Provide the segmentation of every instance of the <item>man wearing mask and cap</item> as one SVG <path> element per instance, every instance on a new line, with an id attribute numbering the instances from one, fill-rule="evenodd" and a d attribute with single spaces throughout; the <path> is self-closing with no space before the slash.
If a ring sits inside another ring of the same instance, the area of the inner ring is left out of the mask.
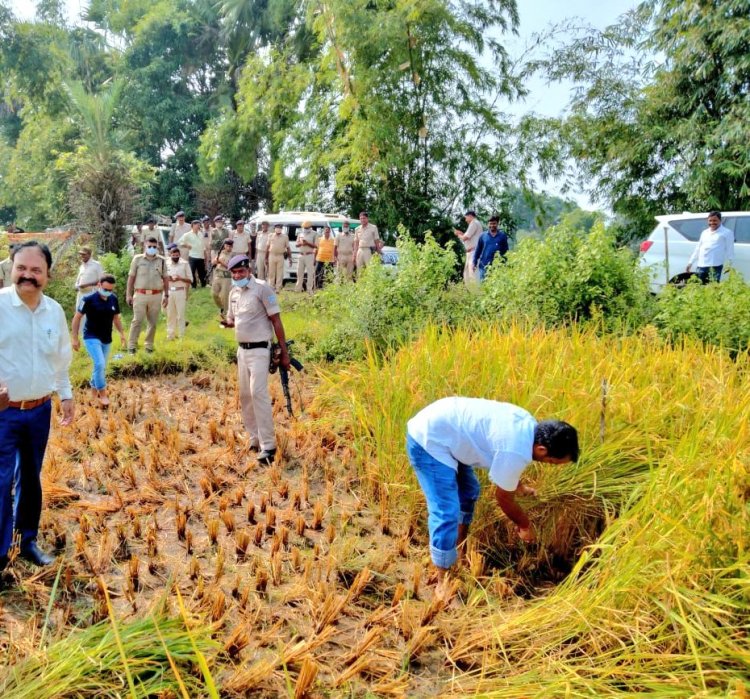
<path id="1" fill-rule="evenodd" d="M 186 305 L 190 286 L 192 282 L 192 273 L 187 262 L 181 258 L 179 247 L 174 243 L 170 243 L 168 247 L 167 272 L 169 284 L 169 299 L 167 305 L 167 340 L 172 340 L 176 337 L 181 338 L 185 336 L 186 320 Z"/>
<path id="2" fill-rule="evenodd" d="M 228 266 L 232 279 L 232 288 L 229 294 L 226 327 L 234 327 L 239 347 L 237 352 L 239 392 L 243 421 L 250 438 L 250 447 L 259 449 L 258 462 L 267 466 L 274 461 L 277 446 L 275 436 L 272 407 L 268 384 L 271 345 L 274 333 L 281 349 L 281 365 L 288 369 L 290 365 L 285 336 L 276 294 L 269 284 L 254 278 L 250 271 L 250 259 L 244 255 L 238 255 L 229 260 Z"/>
<path id="3" fill-rule="evenodd" d="M 241 219 L 236 222 L 236 227 L 234 231 L 232 231 L 229 237 L 233 242 L 232 251 L 236 254 L 246 255 L 250 258 L 250 242 L 251 238 L 250 234 L 246 229 L 244 220 Z"/>
<path id="4" fill-rule="evenodd" d="M 354 238 L 355 238 L 354 253 L 356 265 L 358 272 L 364 269 L 370 260 L 372 255 L 380 251 L 382 245 L 377 226 L 369 222 L 369 217 L 367 211 L 363 211 L 359 213 L 360 227 L 356 230 Z"/>
<path id="5" fill-rule="evenodd" d="M 147 237 L 145 253 L 135 255 L 131 263 L 127 283 L 126 302 L 133 307 L 133 316 L 129 331 L 128 352 L 134 355 L 144 320 L 148 323 L 145 341 L 146 352 L 153 352 L 154 340 L 160 309 L 167 306 L 170 295 L 169 290 L 169 282 L 165 259 L 157 254 L 158 242 L 155 236 Z"/>
<path id="6" fill-rule="evenodd" d="M 261 227 L 256 236 L 256 255 L 255 259 L 256 265 L 256 278 L 263 280 L 269 280 L 268 269 L 269 239 L 271 234 L 269 230 L 269 222 L 264 220 L 261 223 Z"/>
<path id="7" fill-rule="evenodd" d="M 84 296 L 77 308 L 72 321 L 71 333 L 72 337 L 72 348 L 77 352 L 80 348 L 79 336 L 81 321 L 85 318 L 83 337 L 84 345 L 93 362 L 93 370 L 90 385 L 101 406 L 106 408 L 110 403 L 107 395 L 105 371 L 112 343 L 112 325 L 118 330 L 122 348 L 127 344 L 121 319 L 119 303 L 114 291 L 116 280 L 114 276 L 105 274 L 100 279 L 96 289 L 93 293 Z"/>
<path id="8" fill-rule="evenodd" d="M 354 267 L 354 237 L 351 232 L 349 222 L 345 220 L 342 225 L 342 231 L 334 240 L 334 255 L 336 266 L 337 274 L 339 278 L 352 279 Z"/>
<path id="9" fill-rule="evenodd" d="M 168 243 L 177 243 L 183 235 L 191 231 L 191 224 L 186 223 L 184 211 L 178 211 L 175 215 L 175 220 L 170 229 L 168 239 Z M 183 258 L 187 260 L 187 250 L 181 250 Z"/>
<path id="10" fill-rule="evenodd" d="M 227 238 L 223 242 L 221 250 L 217 253 L 214 253 L 213 270 L 212 291 L 213 299 L 220 311 L 221 321 L 225 320 L 228 301 L 228 296 L 231 289 L 231 277 L 228 268 L 228 264 L 230 259 L 235 256 L 233 251 L 234 243 L 232 239 Z"/>
<path id="11" fill-rule="evenodd" d="M 93 291 L 97 285 L 101 276 L 105 273 L 100 263 L 92 258 L 92 248 L 85 246 L 80 248 L 78 254 L 81 262 L 75 284 L 77 293 L 76 300 L 76 307 L 78 307 L 82 298 Z"/>
<path id="12" fill-rule="evenodd" d="M 298 252 L 297 269 L 297 278 L 295 291 L 299 292 L 303 291 L 305 282 L 307 291 L 312 294 L 315 287 L 315 256 L 317 249 L 316 239 L 317 235 L 313 229 L 311 221 L 304 221 L 297 235 L 296 243 Z M 306 283 L 304 279 L 305 273 L 307 276 Z"/>
<path id="13" fill-rule="evenodd" d="M 473 254 L 483 230 L 482 224 L 477 218 L 475 210 L 468 210 L 465 215 L 465 220 L 467 223 L 467 229 L 464 234 L 460 229 L 454 229 L 454 233 L 464 245 L 466 256 L 463 275 L 464 281 L 466 285 L 477 281 L 477 273 L 473 266 Z"/>
<path id="14" fill-rule="evenodd" d="M 273 233 L 269 236 L 267 260 L 267 265 L 268 283 L 278 292 L 282 289 L 284 278 L 284 261 L 285 257 L 291 259 L 291 250 L 288 235 L 283 232 L 283 228 L 281 224 L 275 224 Z"/>

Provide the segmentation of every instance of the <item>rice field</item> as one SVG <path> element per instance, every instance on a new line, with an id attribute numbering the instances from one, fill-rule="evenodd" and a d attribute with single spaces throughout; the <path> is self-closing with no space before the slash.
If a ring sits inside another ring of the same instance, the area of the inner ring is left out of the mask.
<path id="1" fill-rule="evenodd" d="M 377 358 L 296 380 L 306 409 L 297 419 L 286 417 L 277 381 L 273 385 L 281 458 L 271 467 L 258 467 L 247 448 L 230 367 L 213 372 L 114 382 L 111 409 L 103 414 L 81 390 L 75 426 L 54 430 L 44 474 L 43 545 L 61 553 L 57 567 L 36 572 L 17 559 L 11 565 L 12 584 L 0 597 L 0 689 L 4 698 L 79 696 L 502 696 L 506 697 L 693 696 L 747 696 L 750 688 L 748 520 L 750 516 L 749 364 L 694 345 L 668 347 L 647 331 L 636 337 L 603 339 L 582 330 L 544 331 L 515 326 L 450 332 L 434 328 L 387 360 Z M 573 467 L 539 466 L 528 473 L 540 497 L 523 501 L 540 535 L 537 545 L 522 545 L 487 496 L 481 500 L 471 538 L 468 566 L 455 574 L 453 600 L 433 599 L 423 502 L 404 453 L 404 422 L 424 404 L 450 393 L 518 402 L 540 417 L 561 417 L 580 428 L 583 459 Z"/>

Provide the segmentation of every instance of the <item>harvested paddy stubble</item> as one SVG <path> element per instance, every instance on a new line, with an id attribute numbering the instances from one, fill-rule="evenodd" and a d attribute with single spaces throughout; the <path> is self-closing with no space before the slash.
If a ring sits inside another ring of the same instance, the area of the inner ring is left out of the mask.
<path id="1" fill-rule="evenodd" d="M 580 428 L 583 459 L 573 467 L 533 467 L 527 475 L 540 499 L 524 501 L 540 537 L 534 548 L 518 543 L 485 489 L 476 514 L 471 546 L 498 569 L 467 587 L 463 612 L 442 624 L 447 661 L 458 670 L 442 692 L 510 697 L 589 696 L 747 696 L 750 661 L 750 617 L 748 532 L 750 523 L 750 383 L 747 356 L 735 362 L 718 352 L 692 344 L 669 348 L 647 332 L 638 337 L 602 338 L 583 331 L 547 331 L 510 327 L 505 333 L 493 328 L 455 332 L 432 330 L 382 365 L 371 355 L 368 363 L 326 377 L 327 389 L 317 408 L 322 413 L 352 416 L 344 423 L 333 419 L 356 454 L 362 491 L 374 499 L 387 499 L 392 517 L 426 529 L 423 501 L 404 451 L 405 421 L 421 407 L 445 395 L 478 396 L 518 403 L 539 417 L 559 417 Z M 608 403 L 602 416 L 602 380 L 608 385 Z M 483 568 L 473 560 L 471 571 Z"/>

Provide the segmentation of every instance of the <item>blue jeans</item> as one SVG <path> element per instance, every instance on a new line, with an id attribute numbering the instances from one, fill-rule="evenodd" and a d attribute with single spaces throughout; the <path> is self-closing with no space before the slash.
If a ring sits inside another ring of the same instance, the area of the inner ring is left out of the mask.
<path id="1" fill-rule="evenodd" d="M 448 568 L 457 561 L 457 552 L 458 524 L 469 525 L 473 519 L 474 507 L 480 493 L 480 486 L 472 467 L 459 462 L 458 471 L 438 461 L 423 449 L 411 436 L 407 434 L 407 453 L 427 502 L 431 560 L 439 568 Z"/>
<path id="2" fill-rule="evenodd" d="M 7 408 L 0 417 L 0 556 L 6 555 L 11 545 L 14 527 L 20 532 L 22 549 L 36 540 L 42 504 L 42 493 L 40 475 L 50 429 L 51 411 L 51 400 L 31 410 L 21 410 L 17 408 Z M 15 498 L 11 497 L 15 482 Z"/>
<path id="3" fill-rule="evenodd" d="M 93 361 L 93 370 L 90 385 L 97 390 L 103 390 L 106 386 L 105 371 L 108 358 L 111 348 L 111 343 L 105 344 L 97 339 L 92 338 L 83 340 L 87 351 Z"/>
<path id="4" fill-rule="evenodd" d="M 719 266 L 699 267 L 698 266 L 696 272 L 698 277 L 703 284 L 706 284 L 710 281 L 714 281 L 718 282 L 720 281 L 723 269 L 723 265 L 717 265 Z"/>

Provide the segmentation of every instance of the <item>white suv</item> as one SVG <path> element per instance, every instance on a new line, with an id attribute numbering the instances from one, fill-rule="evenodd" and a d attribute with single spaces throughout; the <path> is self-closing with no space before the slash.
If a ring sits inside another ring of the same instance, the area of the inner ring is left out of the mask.
<path id="1" fill-rule="evenodd" d="M 651 291 L 658 292 L 669 282 L 679 281 L 684 273 L 690 258 L 698 242 L 701 232 L 708 227 L 707 221 L 708 213 L 687 213 L 656 216 L 657 224 L 651 234 L 640 246 L 640 266 L 649 269 L 651 276 Z M 734 259 L 730 266 L 750 283 L 750 212 L 722 212 L 722 224 L 735 234 Z"/>

